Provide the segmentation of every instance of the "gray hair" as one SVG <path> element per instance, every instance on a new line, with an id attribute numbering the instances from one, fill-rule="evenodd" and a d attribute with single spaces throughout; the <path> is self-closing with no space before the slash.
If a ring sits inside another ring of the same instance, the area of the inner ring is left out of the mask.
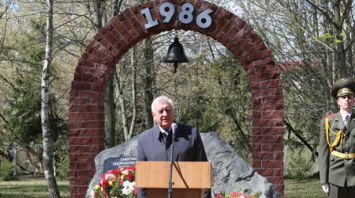
<path id="1" fill-rule="evenodd" d="M 169 104 L 172 109 L 175 109 L 174 103 L 173 103 L 172 99 L 171 99 L 166 96 L 160 96 L 156 98 L 155 98 L 151 105 L 151 109 L 152 113 L 154 111 L 154 107 L 158 104 L 160 104 L 164 103 Z"/>

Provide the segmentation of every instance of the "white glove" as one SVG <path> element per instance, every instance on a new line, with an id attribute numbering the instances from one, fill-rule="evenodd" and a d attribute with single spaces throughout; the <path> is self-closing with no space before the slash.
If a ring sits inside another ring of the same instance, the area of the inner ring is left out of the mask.
<path id="1" fill-rule="evenodd" d="M 321 186 L 323 191 L 326 193 L 329 193 L 329 185 L 327 182 L 326 184 L 322 184 L 322 186 Z"/>

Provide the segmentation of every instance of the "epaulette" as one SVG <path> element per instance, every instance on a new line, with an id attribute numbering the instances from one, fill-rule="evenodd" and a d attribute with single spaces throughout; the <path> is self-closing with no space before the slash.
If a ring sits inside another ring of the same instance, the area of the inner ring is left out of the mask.
<path id="1" fill-rule="evenodd" d="M 328 113 L 324 115 L 323 118 L 323 119 L 326 118 L 335 118 L 337 114 L 335 113 Z"/>

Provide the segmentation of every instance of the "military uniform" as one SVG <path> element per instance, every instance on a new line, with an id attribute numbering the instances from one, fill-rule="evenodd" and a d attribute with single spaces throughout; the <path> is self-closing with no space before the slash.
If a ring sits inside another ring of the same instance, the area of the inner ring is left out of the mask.
<path id="1" fill-rule="evenodd" d="M 355 114 L 352 112 L 350 117 L 346 124 L 345 124 L 342 116 L 340 112 L 331 114 L 324 117 L 321 122 L 321 131 L 319 145 L 318 149 L 319 153 L 318 163 L 319 163 L 320 180 L 321 184 L 329 184 L 330 186 L 329 197 L 336 198 L 355 198 Z M 340 84 L 338 80 L 334 86 L 331 94 L 336 98 L 341 96 L 354 95 L 355 85 L 354 81 L 348 79 L 346 80 L 342 79 Z"/>

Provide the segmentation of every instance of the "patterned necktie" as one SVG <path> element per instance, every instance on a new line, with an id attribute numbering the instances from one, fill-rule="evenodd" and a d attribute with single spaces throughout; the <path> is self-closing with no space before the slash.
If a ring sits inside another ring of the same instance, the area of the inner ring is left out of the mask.
<path id="1" fill-rule="evenodd" d="M 344 125 L 347 126 L 350 116 L 348 115 L 347 115 L 344 122 Z"/>
<path id="2" fill-rule="evenodd" d="M 166 140 L 166 149 L 167 149 L 171 146 L 173 137 L 172 128 L 170 128 L 166 130 L 168 134 Z"/>

